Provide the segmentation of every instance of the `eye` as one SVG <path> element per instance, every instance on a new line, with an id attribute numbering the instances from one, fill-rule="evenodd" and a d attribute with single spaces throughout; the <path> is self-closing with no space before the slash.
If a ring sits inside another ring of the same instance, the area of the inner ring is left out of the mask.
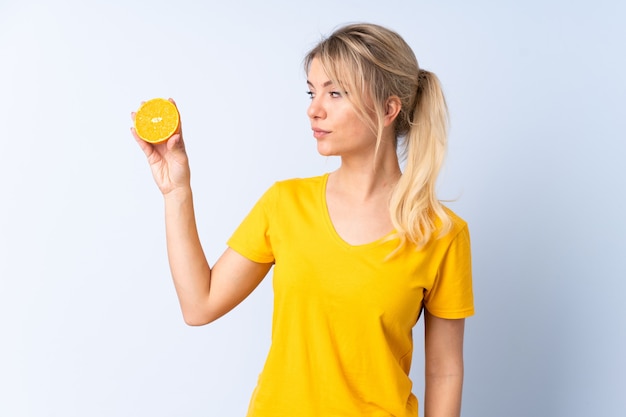
<path id="1" fill-rule="evenodd" d="M 334 98 L 337 98 L 342 97 L 342 93 L 341 93 L 337 91 L 332 91 L 328 93 L 330 94 L 329 95 Z"/>
<path id="2" fill-rule="evenodd" d="M 306 91 L 306 94 L 310 97 L 308 98 L 312 99 L 316 96 L 315 95 L 312 91 L 308 90 L 310 91 Z"/>

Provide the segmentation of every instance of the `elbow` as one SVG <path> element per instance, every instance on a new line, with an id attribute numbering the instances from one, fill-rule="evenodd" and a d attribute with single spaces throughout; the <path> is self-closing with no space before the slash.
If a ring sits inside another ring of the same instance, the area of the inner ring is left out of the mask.
<path id="1" fill-rule="evenodd" d="M 210 321 L 204 320 L 200 320 L 194 317 L 195 318 L 188 318 L 187 316 L 183 316 L 185 324 L 191 327 L 197 327 L 205 325 L 210 323 Z"/>
<path id="2" fill-rule="evenodd" d="M 196 327 L 203 326 L 212 322 L 213 320 L 205 314 L 198 314 L 197 312 L 185 311 L 183 309 L 183 319 L 187 326 Z"/>
<path id="3" fill-rule="evenodd" d="M 429 376 L 443 378 L 459 378 L 463 379 L 464 375 L 464 365 L 462 356 L 460 357 L 449 358 L 444 360 L 427 360 L 425 363 L 425 370 L 426 376 Z"/>
<path id="4" fill-rule="evenodd" d="M 203 326 L 212 322 L 217 318 L 205 313 L 191 312 L 187 312 L 183 311 L 183 319 L 186 325 L 192 327 L 196 327 Z"/>

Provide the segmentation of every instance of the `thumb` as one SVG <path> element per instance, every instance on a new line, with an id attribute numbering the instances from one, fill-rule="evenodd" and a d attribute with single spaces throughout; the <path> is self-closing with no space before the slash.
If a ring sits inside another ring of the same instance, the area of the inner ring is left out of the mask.
<path id="1" fill-rule="evenodd" d="M 182 134 L 178 133 L 175 133 L 167 142 L 167 149 L 174 154 L 184 154 L 185 152 L 185 146 L 182 138 Z"/>

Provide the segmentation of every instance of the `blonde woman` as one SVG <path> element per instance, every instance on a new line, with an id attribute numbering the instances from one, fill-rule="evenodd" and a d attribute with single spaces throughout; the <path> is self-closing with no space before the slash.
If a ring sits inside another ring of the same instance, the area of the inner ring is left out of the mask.
<path id="1" fill-rule="evenodd" d="M 437 76 L 420 68 L 410 47 L 395 32 L 373 24 L 354 24 L 339 29 L 312 49 L 304 61 L 311 101 L 307 112 L 319 154 L 338 156 L 342 160 L 338 170 L 317 177 L 277 182 L 264 194 L 228 241 L 228 249 L 211 268 L 203 252 L 196 227 L 190 183 L 190 172 L 181 130 L 165 144 L 152 145 L 135 138 L 147 157 L 155 179 L 165 199 L 167 247 L 171 271 L 185 321 L 190 325 L 203 325 L 221 317 L 248 296 L 274 265 L 274 311 L 272 341 L 268 357 L 249 405 L 248 417 L 418 416 L 418 404 L 409 375 L 413 349 L 412 329 L 422 313 L 425 321 L 425 413 L 427 417 L 459 416 L 462 392 L 464 319 L 473 314 L 469 233 L 465 222 L 440 203 L 435 194 L 435 183 L 446 149 L 447 109 Z M 406 156 L 406 166 L 402 171 L 398 154 Z"/>

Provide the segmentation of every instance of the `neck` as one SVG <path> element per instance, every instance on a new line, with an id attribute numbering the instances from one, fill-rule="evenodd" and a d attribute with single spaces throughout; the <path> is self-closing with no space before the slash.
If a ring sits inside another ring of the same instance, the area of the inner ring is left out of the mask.
<path id="1" fill-rule="evenodd" d="M 375 158 L 371 155 L 368 155 L 369 160 L 356 160 L 352 158 L 342 157 L 341 165 L 336 171 L 331 174 L 331 179 L 335 189 L 361 200 L 366 200 L 382 192 L 387 193 L 393 188 L 401 176 L 401 172 L 398 159 L 394 149 L 393 151 L 385 150 L 381 148 Z"/>

